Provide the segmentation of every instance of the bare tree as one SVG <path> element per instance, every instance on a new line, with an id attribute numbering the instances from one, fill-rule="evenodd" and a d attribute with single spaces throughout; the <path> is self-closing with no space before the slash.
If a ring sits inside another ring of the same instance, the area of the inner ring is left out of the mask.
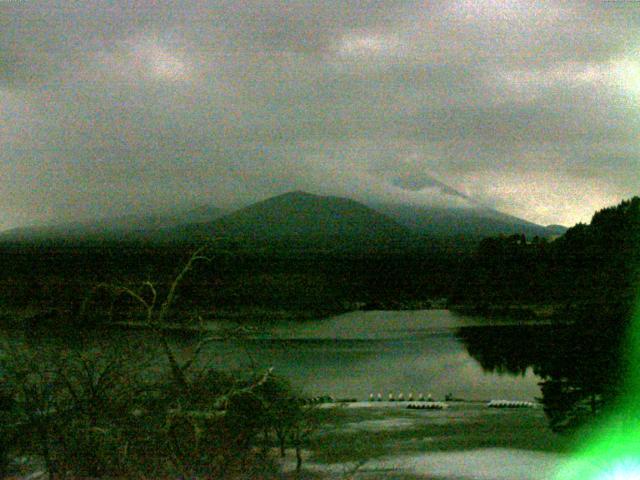
<path id="1" fill-rule="evenodd" d="M 206 334 L 206 330 L 201 318 L 197 329 L 202 337 L 187 360 L 180 362 L 176 353 L 169 340 L 167 318 L 176 298 L 177 290 L 187 274 L 192 270 L 196 262 L 203 261 L 209 262 L 211 258 L 201 255 L 205 247 L 201 247 L 192 254 L 183 268 L 173 280 L 163 302 L 159 302 L 156 286 L 149 279 L 141 284 L 146 293 L 138 292 L 126 286 L 103 283 L 98 284 L 95 290 L 105 289 L 111 292 L 116 296 L 121 295 L 126 295 L 134 300 L 144 308 L 144 326 L 152 330 L 160 341 L 164 353 L 168 361 L 174 380 L 187 392 L 190 387 L 187 372 L 193 364 L 203 348 L 212 338 Z M 88 302 L 86 300 L 83 307 L 84 311 Z"/>
<path id="2" fill-rule="evenodd" d="M 156 285 L 147 279 L 139 288 L 103 283 L 93 289 L 110 292 L 112 299 L 122 296 L 143 307 L 143 325 L 160 341 L 161 349 L 168 363 L 169 379 L 152 380 L 142 372 L 144 363 L 136 360 L 141 349 L 132 349 L 127 356 L 99 349 L 72 351 L 53 349 L 50 357 L 44 358 L 44 352 L 25 350 L 24 355 L 7 355 L 7 362 L 0 362 L 0 371 L 9 372 L 4 363 L 11 367 L 11 385 L 17 390 L 9 396 L 18 402 L 10 407 L 19 416 L 16 428 L 29 443 L 21 450 L 42 458 L 51 477 L 63 472 L 93 477 L 108 475 L 151 475 L 177 472 L 184 477 L 197 477 L 203 474 L 223 477 L 228 473 L 242 473 L 244 467 L 267 468 L 268 446 L 275 422 L 282 421 L 285 428 L 278 431 L 287 436 L 297 448 L 304 437 L 305 427 L 293 427 L 300 417 L 298 410 L 290 419 L 285 399 L 266 395 L 277 382 L 270 369 L 258 373 L 248 351 L 252 372 L 247 376 L 236 376 L 206 367 L 195 368 L 206 344 L 222 338 L 212 336 L 199 315 L 196 330 L 199 337 L 189 352 L 182 352 L 171 340 L 170 312 L 176 301 L 181 283 L 197 261 L 209 261 L 198 248 L 171 282 L 163 300 Z M 237 341 L 246 338 L 250 331 L 240 326 L 232 331 L 223 331 L 221 335 Z M 256 447 L 261 438 L 263 447 L 260 458 L 256 457 Z M 292 392 L 283 392 L 282 397 L 289 396 Z M 14 452 L 6 451 L 6 459 Z M 90 306 L 86 300 L 84 310 Z"/>

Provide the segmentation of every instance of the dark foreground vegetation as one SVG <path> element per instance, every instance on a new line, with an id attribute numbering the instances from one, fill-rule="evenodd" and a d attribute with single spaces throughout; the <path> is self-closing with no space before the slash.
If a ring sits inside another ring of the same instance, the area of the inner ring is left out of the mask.
<path id="1" fill-rule="evenodd" d="M 40 352 L 13 349 L 5 352 L 2 361 L 2 473 L 7 474 L 13 458 L 20 457 L 32 460 L 27 467 L 33 471 L 41 468 L 54 478 L 99 478 L 112 477 L 145 478 L 269 478 L 276 475 L 274 449 L 294 448 L 299 454 L 302 439 L 312 422 L 313 408 L 302 403 L 285 381 L 268 372 L 237 374 L 204 368 L 182 371 L 180 378 L 157 366 L 143 368 L 133 352 L 91 349 L 82 353 Z"/>
<path id="2" fill-rule="evenodd" d="M 638 287 L 640 256 L 640 198 L 636 198 L 595 214 L 590 225 L 577 225 L 553 242 L 521 235 L 485 239 L 471 249 L 467 242 L 436 243 L 421 239 L 401 249 L 344 248 L 339 250 L 287 248 L 287 241 L 277 245 L 211 244 L 190 257 L 194 245 L 129 242 L 24 244 L 10 243 L 0 246 L 0 310 L 5 328 L 53 334 L 75 332 L 81 338 L 96 328 L 116 322 L 136 322 L 152 331 L 158 340 L 158 355 L 140 355 L 149 347 L 131 344 L 124 352 L 105 348 L 66 349 L 64 345 L 52 351 L 34 351 L 16 343 L 3 346 L 0 408 L 2 412 L 2 469 L 18 456 L 39 460 L 50 474 L 61 477 L 160 477 L 268 478 L 276 473 L 273 450 L 295 449 L 300 465 L 302 445 L 314 422 L 314 413 L 285 381 L 268 371 L 231 372 L 215 370 L 196 360 L 200 347 L 181 353 L 168 341 L 166 326 L 187 326 L 206 343 L 205 321 L 230 317 L 238 322 L 312 318 L 352 309 L 428 308 L 446 298 L 449 305 L 481 313 L 546 311 L 555 324 L 541 333 L 518 334 L 461 331 L 460 338 L 486 369 L 522 372 L 530 365 L 543 379 L 542 398 L 552 429 L 569 430 L 616 403 L 628 367 L 623 345 Z"/>
<path id="3" fill-rule="evenodd" d="M 313 408 L 282 379 L 269 371 L 232 372 L 216 370 L 199 361 L 199 354 L 209 339 L 203 330 L 199 342 L 185 353 L 170 342 L 165 326 L 180 284 L 197 262 L 209 260 L 195 252 L 161 298 L 152 282 L 145 282 L 146 292 L 137 292 L 125 286 L 103 285 L 104 289 L 129 297 L 143 308 L 142 321 L 158 338 L 158 352 L 149 352 L 149 342 L 130 342 L 121 347 L 84 344 L 83 336 L 76 337 L 74 348 L 68 345 L 34 348 L 19 342 L 4 345 L 0 362 L 0 403 L 2 438 L 0 446 L 0 477 L 10 472 L 15 457 L 27 458 L 33 470 L 39 462 L 50 478 L 272 478 L 277 472 L 272 451 L 277 448 L 281 457 L 289 446 L 295 450 L 298 471 L 302 468 L 301 445 L 313 422 Z"/>
<path id="4" fill-rule="evenodd" d="M 430 245 L 416 246 L 407 251 L 286 250 L 284 245 L 263 250 L 244 245 L 210 245 L 204 251 L 211 261 L 196 265 L 179 287 L 179 299 L 170 321 L 179 322 L 187 320 L 196 312 L 205 319 L 232 317 L 255 321 L 282 318 L 321 318 L 329 314 L 358 308 L 391 309 L 428 306 L 430 300 L 444 297 L 450 291 L 464 250 L 460 247 L 451 248 L 456 254 L 443 247 Z M 180 267 L 196 247 L 192 245 L 105 242 L 100 244 L 56 244 L 40 245 L 8 244 L 0 245 L 0 313 L 9 318 L 26 317 L 33 324 L 62 325 L 71 322 L 78 328 L 104 322 L 132 319 L 140 311 L 129 297 L 114 298 L 105 291 L 95 291 L 99 284 L 119 284 L 137 290 L 145 280 L 152 280 L 159 292 L 166 292 Z M 89 301 L 91 308 L 82 308 Z"/>

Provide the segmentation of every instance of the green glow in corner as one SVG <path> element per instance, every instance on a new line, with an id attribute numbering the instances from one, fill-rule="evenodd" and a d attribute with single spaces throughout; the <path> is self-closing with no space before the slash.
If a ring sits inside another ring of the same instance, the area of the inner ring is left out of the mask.
<path id="1" fill-rule="evenodd" d="M 640 368 L 630 368 L 624 395 L 615 411 L 601 421 L 597 429 L 581 441 L 581 448 L 558 470 L 555 480 L 640 480 Z M 629 365 L 640 366 L 640 301 L 637 301 L 625 349 L 629 356 Z"/>

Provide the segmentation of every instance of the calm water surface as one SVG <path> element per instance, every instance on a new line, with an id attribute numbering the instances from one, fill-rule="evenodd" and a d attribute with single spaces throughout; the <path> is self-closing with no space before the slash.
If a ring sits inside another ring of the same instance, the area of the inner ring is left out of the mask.
<path id="1" fill-rule="evenodd" d="M 353 312 L 326 319 L 299 323 L 281 323 L 262 331 L 251 339 L 241 341 L 218 341 L 211 343 L 203 353 L 203 360 L 213 366 L 228 369 L 249 367 L 259 369 L 273 368 L 275 373 L 288 377 L 296 388 L 309 395 L 332 395 L 337 398 L 367 399 L 370 393 L 381 393 L 386 398 L 388 394 L 431 394 L 436 399 L 443 399 L 446 394 L 470 400 L 511 399 L 532 400 L 540 396 L 539 379 L 526 365 L 519 374 L 488 372 L 468 352 L 459 334 L 461 328 L 467 331 L 474 328 L 495 329 L 487 347 L 495 350 L 496 331 L 505 322 L 491 324 L 487 319 L 457 315 L 447 310 L 427 310 L 423 311 L 385 311 Z M 124 345 L 141 345 L 137 348 L 148 358 L 163 359 L 157 342 L 149 332 L 109 330 L 93 337 L 91 342 Z M 27 339 L 32 348 L 42 348 L 64 340 L 53 340 L 45 335 Z M 174 338 L 183 353 L 193 349 L 196 341 L 190 338 Z M 500 333 L 498 338 L 501 343 L 503 338 Z"/>
<path id="2" fill-rule="evenodd" d="M 456 334 L 460 328 L 480 327 L 489 328 L 487 319 L 460 316 L 446 310 L 427 310 L 423 311 L 385 311 L 353 312 L 314 322 L 281 324 L 271 329 L 268 335 L 245 344 L 245 353 L 239 353 L 237 345 L 228 343 L 215 345 L 210 352 L 225 364 L 254 363 L 258 368 L 274 367 L 274 371 L 283 374 L 310 395 L 330 394 L 336 397 L 366 399 L 370 393 L 382 393 L 385 397 L 390 393 L 432 394 L 437 400 L 450 393 L 459 398 L 484 400 L 495 398 L 532 400 L 540 396 L 539 379 L 529 367 L 523 374 L 493 373 L 484 371 L 479 362 L 472 358 Z"/>

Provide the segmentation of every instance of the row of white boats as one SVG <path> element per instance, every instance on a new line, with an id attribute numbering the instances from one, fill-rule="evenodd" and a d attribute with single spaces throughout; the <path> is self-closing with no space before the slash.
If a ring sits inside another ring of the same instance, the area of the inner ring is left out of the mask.
<path id="1" fill-rule="evenodd" d="M 433 402 L 432 394 L 428 394 L 426 398 L 421 392 L 415 400 L 413 394 L 414 393 L 409 393 L 406 400 L 403 393 L 399 393 L 397 397 L 398 398 L 394 397 L 393 393 L 389 393 L 387 400 L 392 402 L 395 401 L 403 402 L 406 401 L 410 402 L 414 401 L 423 402 Z M 378 393 L 376 397 L 372 392 L 369 396 L 369 402 L 377 401 L 382 402 L 383 398 L 381 393 Z"/>
<path id="2" fill-rule="evenodd" d="M 487 403 L 487 407 L 494 408 L 534 408 L 538 405 L 534 402 L 522 401 L 499 400 L 492 400 Z"/>
<path id="3" fill-rule="evenodd" d="M 434 401 L 430 393 L 426 397 L 422 394 L 419 394 L 418 399 L 414 399 L 413 394 L 410 392 L 405 400 L 403 393 L 399 393 L 397 397 L 390 393 L 387 400 L 389 402 L 408 402 L 407 408 L 414 409 L 443 409 L 448 408 L 448 404 L 444 402 Z M 512 400 L 491 400 L 485 404 L 490 408 L 536 408 L 536 402 Z M 369 402 L 383 402 L 382 394 L 378 393 L 375 397 L 373 393 L 369 395 Z"/>
<path id="4" fill-rule="evenodd" d="M 406 397 L 400 392 L 397 397 L 390 393 L 385 401 L 380 392 L 375 396 L 372 392 L 369 396 L 368 403 L 374 403 L 381 402 L 382 406 L 389 406 L 389 402 L 406 405 L 406 408 L 412 409 L 439 410 L 449 408 L 449 403 L 438 401 L 434 401 L 431 394 L 424 395 L 421 392 L 416 399 L 411 392 Z M 485 405 L 490 408 L 536 408 L 538 404 L 534 402 L 527 401 L 507 400 L 490 400 Z M 335 403 L 358 403 L 357 399 L 336 399 L 331 396 L 319 396 L 315 397 L 298 399 L 303 404 L 308 404 L 313 405 Z"/>

